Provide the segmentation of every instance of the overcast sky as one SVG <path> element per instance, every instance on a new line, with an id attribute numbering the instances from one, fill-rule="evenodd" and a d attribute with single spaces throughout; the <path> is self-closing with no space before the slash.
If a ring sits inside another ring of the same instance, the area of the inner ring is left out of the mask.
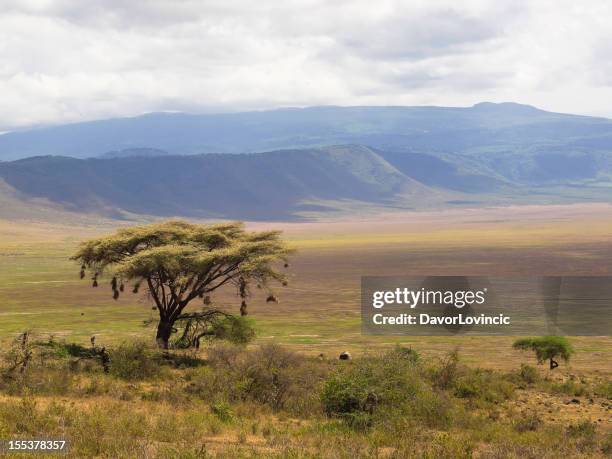
<path id="1" fill-rule="evenodd" d="M 165 110 L 200 112 L 315 105 L 432 105 L 465 106 L 482 101 L 513 101 L 535 105 L 549 110 L 612 117 L 612 2 L 604 0 L 492 1 L 294 0 L 128 0 L 0 0 L 0 131 L 22 126 L 79 121 Z"/>

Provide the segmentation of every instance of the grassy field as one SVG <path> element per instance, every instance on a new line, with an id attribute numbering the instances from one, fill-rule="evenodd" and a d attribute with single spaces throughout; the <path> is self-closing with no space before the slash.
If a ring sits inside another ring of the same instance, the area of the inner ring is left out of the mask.
<path id="1" fill-rule="evenodd" d="M 307 223 L 248 223 L 252 229 L 282 228 L 289 242 L 299 250 L 289 265 L 290 285 L 278 290 L 279 304 L 265 303 L 264 296 L 253 298 L 248 306 L 258 332 L 251 349 L 273 342 L 314 361 L 335 361 L 339 352 L 348 351 L 360 358 L 388 351 L 397 345 L 416 350 L 429 365 L 436 365 L 457 348 L 464 368 L 492 369 L 496 375 L 508 375 L 519 370 L 522 363 L 533 363 L 533 357 L 511 349 L 513 337 L 377 337 L 360 335 L 359 280 L 362 275 L 612 275 L 612 205 L 580 205 L 572 206 L 525 207 L 421 213 L 393 213 L 356 219 Z M 0 340 L 5 346 L 26 329 L 42 341 L 49 339 L 87 344 L 93 334 L 100 343 L 114 348 L 127 339 L 151 340 L 154 330 L 143 322 L 156 317 L 145 297 L 127 294 L 115 302 L 105 281 L 96 289 L 78 278 L 78 267 L 68 259 L 80 240 L 112 231 L 119 223 L 90 221 L 59 223 L 0 221 Z M 412 457 L 388 438 L 391 431 L 380 426 L 366 435 L 320 419 L 321 413 L 305 415 L 244 402 L 231 406 L 234 422 L 221 421 L 215 407 L 204 401 L 187 402 L 181 398 L 176 430 L 185 428 L 201 404 L 200 421 L 208 426 L 205 435 L 209 454 L 284 457 L 283 452 L 292 451 L 293 457 Z M 566 427 L 570 422 L 596 422 L 598 435 L 611 431 L 612 421 L 608 399 L 594 388 L 609 382 L 612 374 L 612 339 L 607 337 L 575 337 L 571 339 L 577 351 L 568 366 L 563 364 L 552 376 L 538 368 L 543 381 L 539 387 L 515 385 L 512 397 L 505 397 L 498 410 L 487 404 L 479 409 L 488 416 L 496 410 L 503 416 L 534 411 L 545 425 Z M 65 392 L 33 394 L 26 400 L 23 394 L 1 392 L 0 416 L 15 403 L 34 403 L 37 417 L 52 416 L 55 404 L 72 404 L 78 416 L 109 403 L 127 422 L 129 412 L 143 410 L 149 422 L 166 422 L 151 419 L 154 404 L 140 402 L 145 392 L 163 392 L 171 386 L 172 374 L 186 385 L 187 374 L 170 370 L 159 382 L 144 380 L 133 384 L 98 374 L 94 379 L 120 389 L 86 393 L 84 387 L 93 383 L 91 374 L 78 374 Z M 436 426 L 417 442 L 434 444 L 449 435 L 440 447 L 444 454 L 426 453 L 433 457 L 472 456 L 491 442 L 496 450 L 481 457 L 506 457 L 497 438 L 509 433 L 503 429 L 490 435 L 497 440 L 475 439 L 473 426 L 458 435 Z M 215 303 L 237 312 L 240 300 L 228 291 L 214 299 Z M 357 448 L 356 456 L 324 454 L 336 442 Z M 189 454 L 179 455 L 173 443 L 162 457 L 207 457 L 195 453 L 199 445 L 189 443 Z M 139 443 L 126 446 L 133 456 L 152 457 L 161 451 L 155 448 L 136 454 Z M 163 395 L 156 406 L 161 410 L 171 410 L 174 402 Z M 83 456 L 114 456 L 110 447 L 102 445 L 96 454 L 89 452 Z M 158 443 L 163 435 L 164 427 L 150 425 Z M 547 449 L 534 440 L 531 457 Z M 512 440 L 529 445 L 529 431 Z M 565 403 L 574 396 L 585 397 L 581 404 Z M 6 433 L 24 432 L 5 422 Z M 584 453 L 599 457 L 599 446 Z M 310 445 L 299 451 L 291 449 L 297 444 Z M 99 423 L 111 422 L 101 414 Z M 454 409 L 464 409 L 464 399 Z M 461 441 L 471 446 L 464 451 Z M 97 422 L 83 418 L 79 422 Z M 572 447 L 570 455 L 580 451 Z M 470 418 L 460 422 L 477 422 Z"/>
<path id="2" fill-rule="evenodd" d="M 402 343 L 417 347 L 425 354 L 442 352 L 459 345 L 466 359 L 491 367 L 514 365 L 522 357 L 510 350 L 511 338 L 497 337 L 373 337 L 360 335 L 359 278 L 364 275 L 553 275 L 612 274 L 612 207 L 603 205 L 577 206 L 510 208 L 468 211 L 396 214 L 365 218 L 361 220 L 306 223 L 250 223 L 254 229 L 281 228 L 298 251 L 291 262 L 289 287 L 278 289 L 279 304 L 265 303 L 263 294 L 253 298 L 249 307 L 258 329 L 258 342 L 274 341 L 313 354 L 363 350 L 392 343 Z M 104 221 L 99 224 L 73 225 L 0 222 L 0 316 L 0 332 L 4 337 L 18 334 L 26 329 L 86 343 L 93 334 L 103 342 L 114 343 L 131 336 L 151 336 L 152 329 L 143 326 L 143 321 L 156 317 L 144 297 L 128 294 L 113 302 L 110 288 L 104 282 L 96 290 L 78 279 L 78 267 L 68 259 L 81 239 L 112 231 L 117 223 Z M 576 344 L 585 347 L 573 363 L 580 369 L 597 369 L 608 374 L 612 373 L 612 341 L 605 338 L 576 338 Z M 215 299 L 219 305 L 236 310 L 240 301 L 226 292 Z M 498 359 L 501 351 L 506 358 Z"/>

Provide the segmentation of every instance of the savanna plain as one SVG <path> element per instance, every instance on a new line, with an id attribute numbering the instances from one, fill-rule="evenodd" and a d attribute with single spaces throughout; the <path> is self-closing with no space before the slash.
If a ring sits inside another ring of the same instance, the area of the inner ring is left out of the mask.
<path id="1" fill-rule="evenodd" d="M 127 293 L 114 301 L 106 278 L 97 289 L 78 277 L 79 267 L 69 258 L 82 240 L 107 233 L 130 223 L 73 216 L 46 222 L 24 220 L 0 221 L 0 439 L 45 437 L 70 439 L 69 457 L 331 457 L 449 457 L 610 457 L 612 450 L 612 339 L 607 337 L 568 337 L 575 353 L 555 370 L 537 364 L 533 354 L 512 349 L 516 337 L 454 336 L 450 337 L 366 336 L 360 333 L 360 277 L 370 275 L 612 275 L 612 206 L 605 203 L 381 213 L 301 222 L 246 222 L 247 229 L 279 229 L 296 251 L 289 262 L 289 285 L 274 290 L 279 302 L 266 302 L 266 294 L 255 292 L 248 311 L 257 335 L 248 345 L 213 340 L 196 350 L 157 351 L 153 345 L 156 312 L 145 295 Z M 236 313 L 241 301 L 232 290 L 215 295 L 212 304 Z M 110 355 L 108 373 L 96 359 L 86 358 L 92 336 Z M 29 355 L 27 368 L 10 365 Z M 340 352 L 350 352 L 351 360 L 339 361 Z"/>

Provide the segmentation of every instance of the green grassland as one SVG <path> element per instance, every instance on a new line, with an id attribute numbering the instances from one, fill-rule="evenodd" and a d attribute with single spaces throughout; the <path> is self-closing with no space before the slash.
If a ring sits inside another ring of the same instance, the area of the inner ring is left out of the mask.
<path id="1" fill-rule="evenodd" d="M 277 291 L 281 303 L 266 303 L 264 294 L 255 295 L 248 305 L 258 331 L 258 342 L 279 342 L 308 353 L 335 353 L 344 350 L 360 352 L 364 349 L 398 343 L 416 346 L 426 353 L 441 353 L 459 345 L 468 360 L 495 367 L 515 364 L 518 357 L 509 347 L 510 337 L 374 337 L 361 335 L 359 301 L 360 277 L 364 275 L 450 275 L 459 273 L 473 275 L 610 274 L 612 265 L 612 233 L 609 229 L 611 220 L 609 208 L 578 207 L 534 208 L 527 211 L 508 208 L 476 212 L 391 215 L 384 218 L 304 224 L 251 224 L 253 228 L 281 227 L 292 245 L 298 249 L 289 269 L 290 283 Z M 153 330 L 143 322 L 156 317 L 145 296 L 128 294 L 116 301 L 112 299 L 110 286 L 103 281 L 96 290 L 85 280 L 78 280 L 78 266 L 68 259 L 82 239 L 111 231 L 119 223 L 103 221 L 97 224 L 79 222 L 74 225 L 4 222 L 0 224 L 0 317 L 0 337 L 10 337 L 27 329 L 85 343 L 94 334 L 103 342 L 115 343 L 131 336 L 150 337 Z M 598 351 L 589 355 L 580 352 L 574 365 L 612 373 L 612 342 L 606 338 L 577 338 L 577 345 Z M 217 306 L 237 311 L 239 302 L 232 292 L 223 292 L 214 299 Z M 500 351 L 506 358 L 498 359 Z"/>

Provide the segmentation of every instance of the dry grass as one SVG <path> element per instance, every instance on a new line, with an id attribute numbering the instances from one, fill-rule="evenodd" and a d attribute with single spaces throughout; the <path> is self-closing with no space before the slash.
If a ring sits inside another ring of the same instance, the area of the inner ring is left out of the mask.
<path id="1" fill-rule="evenodd" d="M 566 395 L 550 394 L 545 373 L 539 383 L 525 382 L 516 371 L 507 374 L 476 369 L 458 362 L 447 372 L 448 363 L 426 358 L 401 362 L 406 354 L 394 351 L 348 362 L 317 360 L 278 347 L 248 351 L 235 348 L 201 351 L 199 364 L 184 368 L 172 363 L 163 364 L 157 374 L 105 375 L 96 367 L 64 369 L 72 378 L 61 394 L 47 395 L 61 374 L 53 370 L 67 364 L 64 358 L 38 363 L 36 358 L 21 379 L 17 392 L 7 395 L 6 378 L 0 387 L 0 437 L 19 438 L 44 435 L 69 438 L 72 450 L 67 457 L 270 457 L 319 457 L 323 458 L 376 457 L 410 458 L 415 457 L 605 457 L 609 452 L 612 431 L 611 400 L 594 395 L 579 396 L 580 404 L 565 405 Z M 270 394 L 270 386 L 287 389 L 287 398 L 280 406 Z M 357 397 L 357 405 L 339 405 L 332 400 L 344 400 L 348 394 Z M 326 405 L 331 400 L 333 406 L 349 406 L 326 414 Z M 45 384 L 31 384 L 41 372 L 46 375 Z M 361 404 L 372 392 L 376 403 L 370 406 Z M 589 392 L 596 382 L 587 378 L 583 381 Z M 159 355 L 147 357 L 159 365 Z"/>

